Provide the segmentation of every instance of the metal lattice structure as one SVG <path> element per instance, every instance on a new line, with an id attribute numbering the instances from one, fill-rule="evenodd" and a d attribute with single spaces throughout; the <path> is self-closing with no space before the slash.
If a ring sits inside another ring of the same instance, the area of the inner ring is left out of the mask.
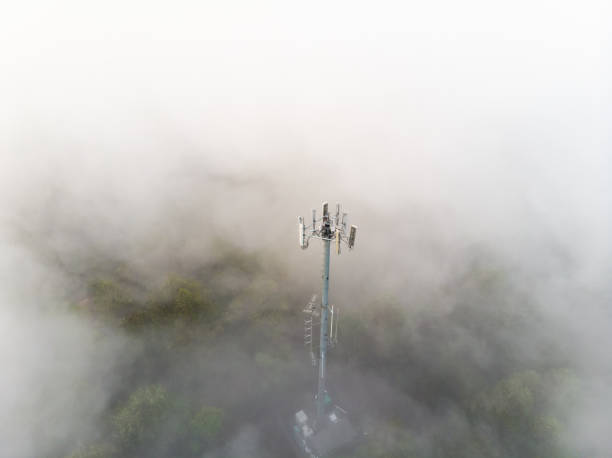
<path id="1" fill-rule="evenodd" d="M 313 295 L 310 302 L 306 306 L 303 311 L 305 315 L 304 322 L 304 345 L 309 348 L 309 353 L 313 367 L 316 367 L 317 363 L 316 350 L 319 350 L 313 344 L 315 331 L 320 325 L 320 313 L 317 304 L 317 295 Z"/>

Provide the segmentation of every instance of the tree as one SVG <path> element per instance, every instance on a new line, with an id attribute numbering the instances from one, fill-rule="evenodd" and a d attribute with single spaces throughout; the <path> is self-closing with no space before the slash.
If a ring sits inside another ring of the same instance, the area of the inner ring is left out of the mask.
<path id="1" fill-rule="evenodd" d="M 191 434 L 191 452 L 196 453 L 200 452 L 217 438 L 224 424 L 224 420 L 225 416 L 223 410 L 215 407 L 204 406 L 195 413 L 191 419 L 189 426 Z"/>
<path id="2" fill-rule="evenodd" d="M 116 450 L 112 446 L 103 444 L 104 445 L 92 445 L 80 448 L 76 451 L 68 456 L 67 458 L 110 458 L 116 456 Z"/>
<path id="3" fill-rule="evenodd" d="M 123 448 L 130 449 L 140 446 L 143 442 L 152 440 L 156 437 L 169 413 L 170 404 L 167 393 L 164 387 L 160 385 L 150 385 L 139 388 L 135 391 L 113 417 L 113 425 L 120 444 Z"/>

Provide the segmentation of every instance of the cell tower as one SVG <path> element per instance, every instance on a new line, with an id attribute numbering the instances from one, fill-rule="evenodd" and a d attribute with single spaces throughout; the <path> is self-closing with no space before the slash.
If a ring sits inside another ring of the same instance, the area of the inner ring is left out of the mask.
<path id="1" fill-rule="evenodd" d="M 319 310 L 316 303 L 317 299 L 315 294 L 304 310 L 306 317 L 304 323 L 304 344 L 309 346 L 313 366 L 318 365 L 318 384 L 315 399 L 316 408 L 313 421 L 309 421 L 307 414 L 302 410 L 295 414 L 296 420 L 294 427 L 295 437 L 302 452 L 311 457 L 323 456 L 338 446 L 345 445 L 355 437 L 355 432 L 345 417 L 346 411 L 335 404 L 332 409 L 331 399 L 327 391 L 326 376 L 327 351 L 329 347 L 337 344 L 339 309 L 328 303 L 331 242 L 334 242 L 337 254 L 341 253 L 341 246 L 344 242 L 351 250 L 354 246 L 358 226 L 352 225 L 347 229 L 347 213 L 341 212 L 341 206 L 337 203 L 335 214 L 330 215 L 328 203 L 324 201 L 321 218 L 317 219 L 316 210 L 312 210 L 312 225 L 306 225 L 303 217 L 298 217 L 298 226 L 299 244 L 302 249 L 308 248 L 310 239 L 319 239 L 323 241 L 322 295 Z M 315 355 L 313 331 L 318 324 L 319 332 L 318 360 Z"/>

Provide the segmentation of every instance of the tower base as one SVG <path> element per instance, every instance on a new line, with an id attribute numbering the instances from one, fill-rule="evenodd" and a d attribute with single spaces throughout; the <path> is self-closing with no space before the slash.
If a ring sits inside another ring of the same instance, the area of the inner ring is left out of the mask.
<path id="1" fill-rule="evenodd" d="M 301 410 L 295 413 L 293 424 L 293 434 L 295 443 L 303 456 L 309 458 L 323 458 L 337 452 L 348 449 L 355 445 L 359 436 L 358 432 L 353 426 L 350 421 L 345 410 L 335 404 L 328 412 L 316 419 L 314 411 Z"/>

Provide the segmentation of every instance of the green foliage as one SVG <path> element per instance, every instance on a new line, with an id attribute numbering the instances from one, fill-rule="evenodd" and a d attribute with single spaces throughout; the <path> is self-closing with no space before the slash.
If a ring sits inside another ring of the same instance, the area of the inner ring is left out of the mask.
<path id="1" fill-rule="evenodd" d="M 542 456 L 559 456 L 563 454 L 560 443 L 561 436 L 564 429 L 560 419 L 554 415 L 554 403 L 552 397 L 566 379 L 561 374 L 566 373 L 562 371 L 556 371 L 545 373 L 540 373 L 530 370 L 513 373 L 500 381 L 491 388 L 477 396 L 471 407 L 473 415 L 496 427 L 500 439 L 507 450 L 514 450 L 517 455 Z"/>
<path id="2" fill-rule="evenodd" d="M 162 288 L 152 299 L 153 303 L 165 309 L 166 313 L 172 314 L 192 316 L 209 311 L 211 304 L 206 301 L 205 294 L 200 284 L 194 280 L 183 278 L 176 275 L 171 275 Z"/>
<path id="3" fill-rule="evenodd" d="M 190 408 L 190 401 L 186 399 L 180 400 L 171 396 L 162 385 L 146 385 L 135 390 L 128 398 L 125 403 L 119 406 L 111 419 L 113 434 L 111 442 L 103 445 L 92 445 L 80 448 L 66 458 L 130 458 L 136 456 L 168 456 L 167 449 L 173 451 L 171 456 L 198 457 L 207 449 L 216 444 L 225 424 L 225 411 L 217 407 L 205 406 L 196 409 Z"/>
<path id="4" fill-rule="evenodd" d="M 89 284 L 89 294 L 93 301 L 95 308 L 101 311 L 111 313 L 120 313 L 125 311 L 125 309 L 133 304 L 132 298 L 121 288 L 114 282 L 108 279 L 96 279 Z"/>
<path id="5" fill-rule="evenodd" d="M 531 370 L 513 374 L 495 385 L 492 389 L 480 395 L 477 399 L 474 407 L 478 411 L 493 418 L 503 426 L 512 427 L 520 424 L 527 418 L 531 416 L 536 406 L 536 398 L 541 389 L 542 380 L 539 374 Z"/>
<path id="6" fill-rule="evenodd" d="M 223 426 L 225 416 L 222 410 L 216 407 L 211 407 L 205 406 L 196 412 L 191 420 L 190 425 L 193 436 L 200 441 L 209 442 L 217 438 Z"/>
<path id="7" fill-rule="evenodd" d="M 423 453 L 416 438 L 410 431 L 398 424 L 387 422 L 377 426 L 369 435 L 367 441 L 359 446 L 349 454 L 335 455 L 334 458 L 418 458 L 423 457 Z"/>
<path id="8" fill-rule="evenodd" d="M 152 294 L 147 304 L 143 304 L 124 317 L 122 323 L 127 329 L 134 330 L 144 329 L 149 326 L 162 326 L 173 325 L 184 331 L 184 325 L 188 323 L 195 323 L 201 320 L 211 321 L 219 316 L 220 310 L 209 298 L 207 293 L 199 282 L 172 274 L 159 290 Z M 176 335 L 185 338 L 188 334 L 180 332 Z"/>
<path id="9" fill-rule="evenodd" d="M 67 456 L 67 458 L 111 458 L 116 456 L 117 452 L 113 446 L 107 445 L 91 445 L 80 448 L 73 453 Z"/>
<path id="10" fill-rule="evenodd" d="M 517 458 L 522 457 L 557 458 L 569 456 L 560 446 L 569 414 L 559 405 L 570 404 L 577 395 L 576 378 L 569 371 L 549 368 L 564 366 L 538 355 L 540 348 L 529 345 L 537 330 L 538 317 L 530 304 L 510 290 L 507 273 L 495 266 L 475 265 L 454 281 L 443 307 L 406 303 L 388 296 L 362 304 L 341 305 L 340 344 L 332 354 L 333 360 L 350 368 L 345 373 L 372 373 L 395 398 L 376 407 L 382 416 L 395 421 L 383 420 L 354 451 L 335 457 L 378 458 Z M 244 412 L 259 412 L 271 399 L 296 398 L 299 383 L 310 376 L 307 358 L 300 341 L 301 302 L 297 303 L 280 270 L 266 266 L 261 257 L 224 244 L 211 264 L 168 278 L 159 289 L 129 287 L 130 279 L 116 276 L 90 283 L 86 311 L 90 310 L 119 322 L 144 349 L 125 385 L 138 387 L 111 415 L 112 435 L 105 439 L 110 446 L 91 446 L 77 450 L 70 458 L 123 458 L 165 456 L 189 457 L 222 456 L 223 442 L 254 418 Z M 241 364 L 218 362 L 218 349 L 236 351 L 241 357 Z M 146 385 L 152 380 L 161 380 L 180 391 L 183 400 L 177 401 L 160 385 Z M 232 377 L 232 399 L 218 394 L 217 387 L 227 377 Z M 201 406 L 202 395 L 218 401 L 217 407 Z M 460 419 L 449 427 L 446 423 L 449 410 Z M 420 412 L 425 412 L 423 424 L 416 425 Z M 249 373 L 249 379 L 238 384 L 235 380 Z M 205 370 L 190 370 L 192 362 Z M 261 456 L 260 449 L 249 456 Z M 525 348 L 534 352 L 525 356 Z"/>
<path id="11" fill-rule="evenodd" d="M 168 417 L 170 405 L 167 392 L 163 386 L 157 385 L 150 385 L 139 388 L 135 391 L 113 417 L 113 424 L 115 432 L 122 447 L 128 449 L 136 447 L 142 444 L 143 442 L 152 440 L 160 433 L 164 420 Z"/>

